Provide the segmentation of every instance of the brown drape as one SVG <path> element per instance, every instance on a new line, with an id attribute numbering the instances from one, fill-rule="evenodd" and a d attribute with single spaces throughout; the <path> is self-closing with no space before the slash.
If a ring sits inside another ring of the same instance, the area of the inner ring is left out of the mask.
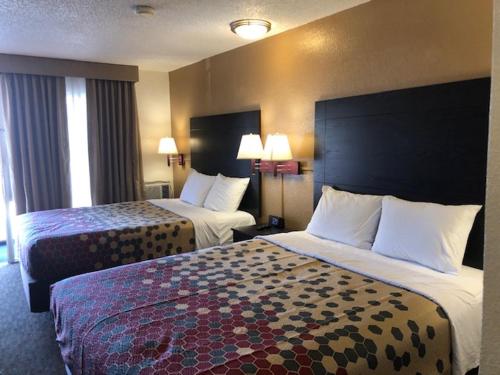
<path id="1" fill-rule="evenodd" d="M 69 148 L 68 144 L 65 84 L 64 78 L 47 76 L 19 74 L 4 74 L 10 120 L 7 125 L 10 144 L 14 197 L 18 214 L 33 211 L 70 207 L 71 203 L 71 196 L 69 162 Z"/>
<path id="2" fill-rule="evenodd" d="M 142 162 L 134 82 L 87 79 L 87 105 L 91 192 L 93 204 L 104 204 L 143 199 L 143 185 Z"/>

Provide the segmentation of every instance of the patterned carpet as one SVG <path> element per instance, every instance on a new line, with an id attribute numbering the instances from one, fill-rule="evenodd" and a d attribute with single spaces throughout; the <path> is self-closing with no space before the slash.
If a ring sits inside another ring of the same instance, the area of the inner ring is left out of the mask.
<path id="1" fill-rule="evenodd" d="M 29 312 L 28 306 L 24 296 L 18 264 L 8 265 L 4 263 L 0 265 L 0 375 L 64 375 L 65 371 L 55 339 L 52 319 L 49 313 L 34 314 Z"/>

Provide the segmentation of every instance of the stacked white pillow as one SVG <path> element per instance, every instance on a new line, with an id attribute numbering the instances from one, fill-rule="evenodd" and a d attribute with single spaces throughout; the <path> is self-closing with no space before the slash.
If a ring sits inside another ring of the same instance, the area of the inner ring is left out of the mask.
<path id="1" fill-rule="evenodd" d="M 441 272 L 455 274 L 461 269 L 468 238 L 476 216 L 481 207 L 477 205 L 466 205 L 456 206 L 431 203 L 405 201 L 391 196 L 385 196 L 382 203 L 382 214 L 377 235 L 372 250 L 386 256 L 410 261 L 418 263 Z"/>
<path id="2" fill-rule="evenodd" d="M 319 237 L 347 244 L 362 249 L 370 249 L 375 237 L 382 207 L 382 196 L 366 195 L 355 194 L 337 190 L 328 186 L 323 186 L 321 198 L 306 231 Z"/>
<path id="3" fill-rule="evenodd" d="M 438 271 L 455 275 L 460 271 L 469 235 L 476 216 L 482 206 L 477 205 L 464 205 L 456 206 L 422 202 L 410 202 L 390 196 L 383 196 L 362 195 L 339 191 L 324 185 L 321 198 L 306 231 L 318 237 L 343 243 L 362 249 L 370 249 L 382 255 L 403 260 L 414 262 Z"/>
<path id="4" fill-rule="evenodd" d="M 215 179 L 215 181 L 208 194 L 204 203 L 204 207 L 212 210 L 226 212 L 233 212 L 237 211 L 251 178 L 240 178 L 226 177 L 219 173 Z"/>
<path id="5" fill-rule="evenodd" d="M 184 185 L 179 198 L 183 201 L 199 207 L 203 206 L 206 198 L 217 177 L 204 174 L 198 172 L 194 169 L 192 169 Z"/>

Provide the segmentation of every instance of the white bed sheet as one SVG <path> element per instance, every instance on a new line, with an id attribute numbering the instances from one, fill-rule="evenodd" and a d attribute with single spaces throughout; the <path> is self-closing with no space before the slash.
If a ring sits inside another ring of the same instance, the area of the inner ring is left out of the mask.
<path id="1" fill-rule="evenodd" d="M 249 213 L 242 211 L 238 211 L 231 213 L 213 211 L 205 208 L 192 205 L 184 202 L 179 199 L 153 199 L 148 201 L 159 207 L 166 209 L 191 220 L 194 226 L 195 234 L 196 248 L 201 249 L 213 246 L 228 244 L 232 242 L 232 233 L 231 228 L 242 226 L 255 225 L 255 218 Z"/>
<path id="2" fill-rule="evenodd" d="M 458 275 L 445 274 L 410 262 L 389 258 L 371 251 L 359 249 L 332 241 L 324 240 L 304 232 L 290 232 L 290 233 L 262 236 L 262 238 L 299 254 L 310 256 L 393 285 L 413 291 L 432 300 L 441 306 L 447 314 L 451 322 L 452 348 L 453 355 L 452 368 L 454 375 L 463 375 L 469 370 L 479 365 L 481 334 L 483 283 L 483 271 L 465 266 Z"/>

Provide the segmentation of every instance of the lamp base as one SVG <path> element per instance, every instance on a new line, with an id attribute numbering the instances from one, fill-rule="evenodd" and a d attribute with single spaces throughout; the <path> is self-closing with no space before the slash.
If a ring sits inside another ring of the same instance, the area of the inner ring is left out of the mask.
<path id="1" fill-rule="evenodd" d="M 299 175 L 301 171 L 300 170 L 300 162 L 296 161 L 285 161 L 281 162 L 265 161 L 261 160 L 259 169 L 261 173 L 272 173 L 275 175 L 278 173 L 282 174 L 286 174 Z"/>
<path id="2" fill-rule="evenodd" d="M 184 154 L 179 154 L 175 155 L 167 155 L 167 164 L 169 168 L 174 162 L 176 160 L 178 161 L 178 165 L 180 166 L 184 166 L 185 165 L 185 161 Z"/>
<path id="3" fill-rule="evenodd" d="M 185 165 L 185 159 L 184 154 L 178 154 L 178 165 L 183 166 Z"/>

